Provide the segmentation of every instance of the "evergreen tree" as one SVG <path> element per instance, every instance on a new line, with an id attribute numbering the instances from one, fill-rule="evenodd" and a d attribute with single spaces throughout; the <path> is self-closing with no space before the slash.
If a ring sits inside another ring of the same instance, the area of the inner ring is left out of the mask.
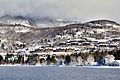
<path id="1" fill-rule="evenodd" d="M 115 59 L 116 60 L 120 60 L 120 50 L 119 50 L 114 53 Z"/>
<path id="2" fill-rule="evenodd" d="M 0 54 L 0 65 L 3 61 L 3 58 Z"/>
<path id="3" fill-rule="evenodd" d="M 68 54 L 66 57 L 65 55 L 65 64 L 68 65 L 69 65 L 70 61 L 71 63 L 71 58 Z"/>
<path id="4" fill-rule="evenodd" d="M 49 54 L 46 59 L 47 63 L 47 65 L 50 65 L 51 59 Z"/>
<path id="5" fill-rule="evenodd" d="M 54 63 L 55 65 L 56 61 L 55 56 L 52 56 L 51 59 L 51 63 Z"/>

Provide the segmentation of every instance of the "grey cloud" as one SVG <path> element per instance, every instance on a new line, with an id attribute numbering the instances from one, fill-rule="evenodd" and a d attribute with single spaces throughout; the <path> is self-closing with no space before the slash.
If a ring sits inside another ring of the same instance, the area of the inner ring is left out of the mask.
<path id="1" fill-rule="evenodd" d="M 36 16 L 36 15 L 39 16 L 50 16 L 64 18 L 71 18 L 84 20 L 99 19 L 110 19 L 114 20 L 119 21 L 120 5 L 119 6 L 120 0 L 0 0 L 0 15 L 3 15 L 7 13 L 7 14 L 11 13 L 9 14 L 17 14 L 26 15 L 30 14 Z"/>

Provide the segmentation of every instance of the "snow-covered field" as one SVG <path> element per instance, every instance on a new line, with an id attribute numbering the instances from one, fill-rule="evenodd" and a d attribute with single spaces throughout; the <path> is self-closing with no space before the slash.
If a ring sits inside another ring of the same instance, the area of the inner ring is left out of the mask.
<path id="1" fill-rule="evenodd" d="M 120 80 L 120 75 L 119 77 L 120 72 L 120 68 L 100 68 L 84 67 L 62 67 L 48 66 L 50 67 L 46 66 L 42 67 L 38 66 L 28 66 L 30 67 L 26 66 L 0 66 L 0 80 Z"/>

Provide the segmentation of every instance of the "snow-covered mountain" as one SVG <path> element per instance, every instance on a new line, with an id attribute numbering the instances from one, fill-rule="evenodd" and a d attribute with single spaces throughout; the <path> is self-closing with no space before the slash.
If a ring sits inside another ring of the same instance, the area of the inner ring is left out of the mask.
<path id="1" fill-rule="evenodd" d="M 110 42 L 112 44 L 110 45 L 120 46 L 120 24 L 117 23 L 113 21 L 107 20 L 99 20 L 91 21 L 83 23 L 76 23 L 73 21 L 58 19 L 51 18 L 47 17 L 41 18 L 30 17 L 16 16 L 11 16 L 7 15 L 0 18 L 0 32 L 1 40 L 7 40 L 3 42 L 7 43 L 9 41 L 17 41 L 28 44 L 29 45 L 40 45 L 47 46 L 60 47 L 61 45 L 66 46 L 76 45 L 79 46 L 78 49 L 82 44 L 84 48 L 84 45 L 89 45 L 88 43 L 92 44 L 91 47 L 97 47 L 98 43 L 102 42 L 100 41 L 106 42 L 107 45 L 107 47 Z M 81 43 L 79 44 L 77 44 L 76 41 L 79 42 Z M 63 25 L 61 26 L 59 25 L 61 24 Z M 67 25 L 64 25 L 62 24 L 66 24 Z M 93 41 L 93 43 L 90 42 Z M 62 44 L 66 43 L 65 44 L 65 45 Z M 83 41 L 78 41 L 81 40 Z M 97 40 L 97 45 L 96 43 Z M 87 47 L 89 46 L 85 46 Z M 5 25 L 2 25 L 3 24 Z M 88 49 L 87 50 L 88 52 Z"/>
<path id="2" fill-rule="evenodd" d="M 66 25 L 76 23 L 76 21 L 68 20 L 59 19 L 47 17 L 41 17 L 43 18 L 39 17 L 34 17 L 22 16 L 16 15 L 18 16 L 7 15 L 3 15 L 5 16 L 0 17 L 0 24 L 9 25 L 22 25 L 30 27 L 40 28 L 53 27 L 66 26 Z"/>
<path id="3" fill-rule="evenodd" d="M 30 27 L 32 23 L 30 23 L 32 22 L 25 17 L 21 16 L 13 16 L 9 15 L 5 15 L 1 17 L 0 18 L 0 24 L 9 25 L 20 25 L 29 26 Z"/>
<path id="4" fill-rule="evenodd" d="M 114 21 L 108 20 L 96 20 L 92 21 L 86 22 L 84 24 L 89 26 L 96 27 L 108 27 L 119 28 L 120 26 L 120 24 L 119 24 Z"/>
<path id="5" fill-rule="evenodd" d="M 0 24 L 9 25 L 21 25 L 29 27 L 38 28 L 54 27 L 67 26 L 73 26 L 77 25 L 78 27 L 79 23 L 81 25 L 80 21 L 69 20 L 65 19 L 60 19 L 48 17 L 33 17 L 16 15 L 12 16 L 14 15 L 5 15 L 1 17 L 0 18 Z M 107 20 L 93 20 L 95 21 L 91 21 L 83 23 L 82 22 L 82 27 L 84 24 L 85 28 L 86 26 L 89 27 L 111 27 L 118 28 L 120 25 L 120 24 L 117 23 L 113 21 Z"/>
<path id="6" fill-rule="evenodd" d="M 120 33 L 120 24 L 117 23 L 113 21 L 107 20 L 96 20 L 83 23 L 79 23 L 79 21 L 76 22 L 76 21 L 60 19 L 53 18 L 47 17 L 36 17 L 20 16 L 16 16 L 6 15 L 1 17 L 0 18 L 0 30 L 4 32 L 6 31 L 6 27 L 11 27 L 9 26 L 13 27 L 10 29 L 14 29 L 17 33 L 21 33 L 20 34 L 19 38 L 21 38 L 21 40 L 30 40 L 31 38 L 31 41 L 35 39 L 44 38 L 52 38 L 59 34 L 62 35 L 67 34 L 65 35 L 69 35 L 81 33 L 83 32 L 86 36 L 87 33 L 85 34 L 86 31 L 91 34 L 97 32 L 97 34 L 106 33 L 106 36 L 110 36 L 111 35 L 115 36 L 117 34 L 118 37 Z"/>

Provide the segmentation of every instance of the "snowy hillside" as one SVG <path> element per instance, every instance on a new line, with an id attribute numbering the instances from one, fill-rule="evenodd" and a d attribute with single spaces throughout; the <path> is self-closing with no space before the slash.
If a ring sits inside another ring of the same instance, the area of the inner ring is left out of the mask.
<path id="1" fill-rule="evenodd" d="M 98 27 L 111 27 L 116 28 L 120 27 L 120 24 L 117 23 L 113 21 L 107 20 L 96 20 L 92 21 L 86 22 L 84 24 L 89 26 Z"/>
<path id="2" fill-rule="evenodd" d="M 66 25 L 76 23 L 77 21 L 68 20 L 60 19 L 53 18 L 47 17 L 35 17 L 21 16 L 17 15 L 19 16 L 5 15 L 1 17 L 0 18 L 0 24 L 3 25 L 1 24 L 6 25 L 21 25 L 29 27 L 40 28 L 53 27 L 66 26 Z"/>
<path id="3" fill-rule="evenodd" d="M 21 25 L 30 27 L 31 25 L 30 21 L 26 18 L 22 16 L 13 16 L 9 15 L 5 15 L 1 17 L 0 18 L 0 23 L 4 25 Z"/>

